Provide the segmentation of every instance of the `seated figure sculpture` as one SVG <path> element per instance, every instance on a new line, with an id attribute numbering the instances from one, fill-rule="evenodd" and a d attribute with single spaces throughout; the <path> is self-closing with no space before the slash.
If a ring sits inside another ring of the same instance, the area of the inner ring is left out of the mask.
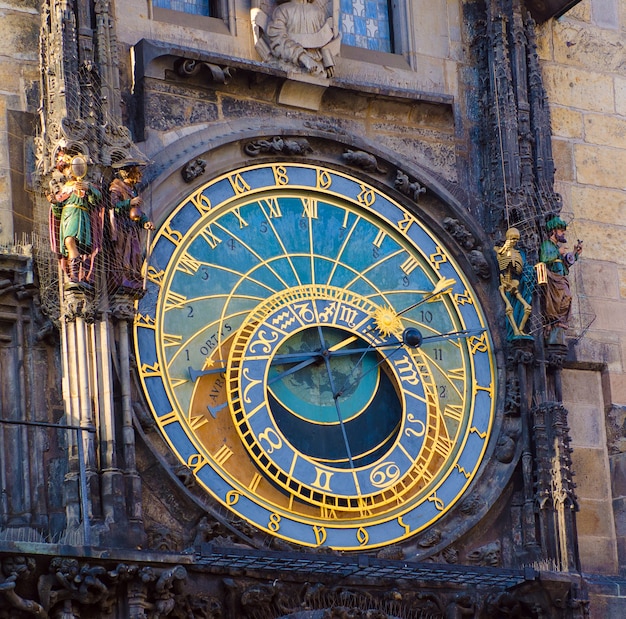
<path id="1" fill-rule="evenodd" d="M 339 54 L 340 35 L 334 26 L 332 17 L 327 17 L 326 1 L 321 0 L 279 0 L 270 18 L 259 9 L 253 11 L 252 18 L 255 29 L 256 49 L 264 60 L 276 59 L 283 68 L 290 69 L 296 68 L 300 71 L 322 77 L 332 77 L 334 73 L 334 57 Z"/>

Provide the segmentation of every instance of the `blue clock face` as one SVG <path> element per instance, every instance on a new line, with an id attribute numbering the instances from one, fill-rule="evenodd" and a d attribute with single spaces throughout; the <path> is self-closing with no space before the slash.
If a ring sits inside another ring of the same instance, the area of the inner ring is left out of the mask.
<path id="1" fill-rule="evenodd" d="M 148 274 L 148 292 L 138 303 L 135 333 L 140 378 L 154 417 L 172 450 L 216 501 L 260 529 L 297 544 L 357 551 L 403 541 L 439 520 L 464 494 L 480 466 L 492 427 L 495 404 L 495 367 L 490 336 L 474 291 L 448 251 L 414 214 L 372 186 L 338 171 L 305 164 L 265 164 L 238 170 L 207 183 L 176 207 L 154 237 Z"/>

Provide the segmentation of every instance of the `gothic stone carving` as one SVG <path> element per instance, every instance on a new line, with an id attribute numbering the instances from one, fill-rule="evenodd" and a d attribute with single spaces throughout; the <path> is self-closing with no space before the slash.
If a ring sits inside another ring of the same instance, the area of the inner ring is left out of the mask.
<path id="1" fill-rule="evenodd" d="M 265 139 L 249 142 L 244 147 L 244 152 L 249 156 L 253 157 L 262 154 L 305 155 L 313 151 L 308 141 L 304 138 L 295 137 L 293 138 L 284 138 L 279 136 L 275 136 L 269 139 Z"/>

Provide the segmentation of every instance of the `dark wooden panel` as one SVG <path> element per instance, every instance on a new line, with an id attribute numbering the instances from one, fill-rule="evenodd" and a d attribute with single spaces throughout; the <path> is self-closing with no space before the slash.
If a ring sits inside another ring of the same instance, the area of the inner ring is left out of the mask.
<path id="1" fill-rule="evenodd" d="M 544 22 L 553 17 L 558 17 L 562 15 L 571 8 L 580 2 L 580 0 L 526 0 L 526 5 L 535 20 L 539 23 Z"/>

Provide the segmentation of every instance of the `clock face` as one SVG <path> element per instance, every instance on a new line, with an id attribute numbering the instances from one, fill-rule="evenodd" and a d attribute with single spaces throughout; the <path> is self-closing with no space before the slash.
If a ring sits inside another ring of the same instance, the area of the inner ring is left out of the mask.
<path id="1" fill-rule="evenodd" d="M 495 364 L 490 336 L 477 297 L 451 255 L 415 215 L 375 188 L 344 173 L 312 165 L 283 163 L 251 166 L 213 180 L 184 200 L 159 229 L 152 245 L 146 295 L 138 302 L 135 330 L 139 375 L 154 418 L 173 451 L 217 502 L 260 529 L 296 544 L 354 550 L 378 547 L 406 539 L 436 522 L 460 499 L 478 470 L 490 435 L 495 409 Z"/>

